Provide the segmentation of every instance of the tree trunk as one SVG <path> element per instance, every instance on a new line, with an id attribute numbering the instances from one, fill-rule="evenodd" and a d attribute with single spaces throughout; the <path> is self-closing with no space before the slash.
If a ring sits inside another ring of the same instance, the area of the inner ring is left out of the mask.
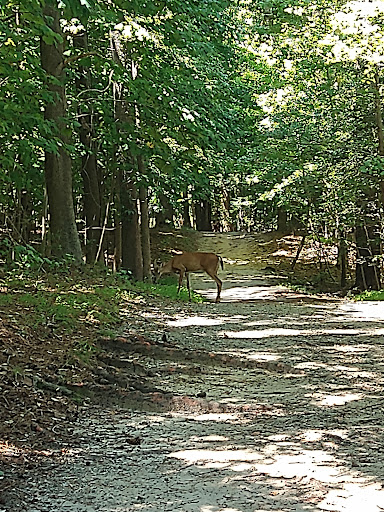
<path id="1" fill-rule="evenodd" d="M 45 105 L 45 119 L 53 126 L 58 140 L 57 153 L 45 151 L 45 175 L 49 206 L 52 252 L 54 256 L 60 257 L 71 255 L 78 264 L 82 261 L 82 256 L 80 242 L 76 225 L 72 192 L 72 163 L 65 147 L 68 142 L 68 128 L 65 121 L 66 111 L 66 101 L 64 87 L 64 44 L 59 42 L 52 44 L 47 44 L 42 36 L 40 48 L 42 68 L 47 72 L 47 87 L 52 95 L 53 100 Z M 47 24 L 62 40 L 63 36 L 60 25 L 60 15 L 56 0 L 47 0 L 43 10 Z"/>
<path id="2" fill-rule="evenodd" d="M 120 269 L 122 261 L 122 237 L 121 214 L 121 177 L 120 173 L 115 173 L 114 179 L 115 185 L 115 202 L 114 225 L 114 248 L 113 267 L 113 271 L 116 272 Z"/>
<path id="3" fill-rule="evenodd" d="M 212 231 L 212 212 L 211 203 L 207 200 L 201 200 L 195 202 L 196 225 L 197 231 Z"/>
<path id="4" fill-rule="evenodd" d="M 143 266 L 143 275 L 144 279 L 151 282 L 152 281 L 151 262 L 150 232 L 149 229 L 149 216 L 148 207 L 147 190 L 145 187 L 141 187 L 139 192 L 140 198 L 141 225 L 141 240 L 142 244 Z"/>
<path id="5" fill-rule="evenodd" d="M 190 228 L 192 227 L 191 219 L 190 214 L 190 206 L 188 196 L 188 191 L 183 194 L 184 203 L 183 201 L 183 209 L 182 213 L 183 223 L 183 227 Z"/>
<path id="6" fill-rule="evenodd" d="M 141 185 L 139 192 L 140 206 L 140 215 L 141 237 L 142 250 L 143 270 L 143 278 L 148 281 L 152 282 L 151 261 L 151 249 L 150 242 L 149 219 L 147 188 Z M 145 176 L 145 164 L 142 156 L 137 156 L 137 162 L 138 170 L 141 176 Z"/>
<path id="7" fill-rule="evenodd" d="M 117 144 L 115 157 L 120 174 L 121 186 L 120 200 L 121 204 L 120 214 L 121 220 L 121 268 L 130 271 L 136 280 L 143 280 L 143 258 L 141 224 L 140 203 L 135 183 L 138 163 L 134 157 L 127 150 L 122 151 Z M 126 144 L 129 136 L 124 130 L 123 124 L 129 124 L 136 129 L 136 117 L 135 106 L 127 105 L 122 85 L 115 82 L 113 86 L 114 92 L 115 118 L 120 139 Z M 117 32 L 111 32 L 111 48 L 114 61 L 122 68 L 126 68 L 127 60 L 126 55 L 122 47 L 122 42 Z M 130 61 L 132 78 L 136 79 L 137 65 L 132 61 Z M 128 134 L 133 135 L 134 129 Z M 119 155 L 124 154 L 124 159 Z"/>
<path id="8" fill-rule="evenodd" d="M 131 183 L 123 182 L 122 187 L 122 268 L 131 271 L 134 278 L 139 281 L 143 281 L 143 261 L 141 235 L 141 231 L 139 221 L 138 195 L 135 186 Z"/>
<path id="9" fill-rule="evenodd" d="M 289 233 L 288 220 L 287 212 L 285 208 L 283 207 L 278 207 L 277 210 L 277 231 L 282 233 L 284 234 Z"/>
<path id="10" fill-rule="evenodd" d="M 347 243 L 345 238 L 345 234 L 342 230 L 339 234 L 338 257 L 338 265 L 340 269 L 340 285 L 343 289 L 346 285 L 347 268 L 348 256 Z"/>
<path id="11" fill-rule="evenodd" d="M 382 221 L 380 217 L 380 205 L 383 187 L 382 182 L 376 182 L 376 187 L 373 185 L 368 189 L 364 191 L 364 198 L 361 202 L 361 208 L 363 220 L 356 228 L 356 244 L 357 248 L 356 263 L 356 275 L 355 286 L 360 290 L 376 290 L 381 289 L 381 274 L 380 267 L 381 245 L 380 234 Z M 380 93 L 379 73 L 376 70 L 374 81 L 375 103 L 376 125 L 378 140 L 378 154 L 384 156 L 384 139 L 383 130 L 382 107 Z"/>
<path id="12" fill-rule="evenodd" d="M 298 248 L 295 256 L 291 264 L 291 270 L 293 271 L 299 258 L 302 251 L 304 247 L 306 238 L 306 235 L 303 235 Z"/>
<path id="13" fill-rule="evenodd" d="M 89 264 L 94 264 L 96 260 L 101 233 L 101 199 L 99 174 L 97 166 L 97 149 L 93 134 L 93 115 L 89 108 L 80 103 L 78 111 L 80 124 L 80 139 L 85 149 L 85 154 L 82 158 L 81 177 L 82 175 L 84 198 L 83 196 L 86 237 L 86 245 L 85 249 L 86 261 Z M 76 81 L 76 86 L 79 93 L 83 93 L 91 88 L 89 70 L 81 66 L 79 69 L 79 75 Z M 88 51 L 88 37 L 86 32 L 82 32 L 75 35 L 73 39 L 74 43 L 74 47 L 86 52 Z"/>
<path id="14" fill-rule="evenodd" d="M 229 231 L 233 231 L 234 226 L 231 218 L 231 214 L 230 210 L 231 206 L 231 196 L 227 189 L 226 190 L 223 186 L 222 193 L 222 197 L 223 215 L 223 219 L 222 223 L 223 231 L 227 232 Z"/>
<path id="15" fill-rule="evenodd" d="M 363 291 L 368 290 L 377 290 L 381 289 L 380 270 L 378 266 L 378 260 L 374 257 L 380 255 L 380 237 L 376 230 L 375 224 L 370 226 L 356 226 L 356 244 L 357 248 L 356 269 L 356 274 L 355 287 L 359 290 Z"/>
<path id="16" fill-rule="evenodd" d="M 161 206 L 161 211 L 155 215 L 156 219 L 156 227 L 161 228 L 173 227 L 173 220 L 174 210 L 172 205 L 168 199 L 165 195 L 160 193 L 159 195 L 159 199 Z"/>

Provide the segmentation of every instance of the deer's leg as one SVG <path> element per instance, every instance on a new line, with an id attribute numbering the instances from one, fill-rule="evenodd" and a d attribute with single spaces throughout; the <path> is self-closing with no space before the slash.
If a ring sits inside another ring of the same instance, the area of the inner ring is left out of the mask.
<path id="1" fill-rule="evenodd" d="M 178 288 L 177 293 L 179 293 L 182 285 L 182 281 L 184 276 L 184 271 L 180 269 L 179 274 Z"/>
<path id="2" fill-rule="evenodd" d="M 220 297 L 222 286 L 222 281 L 218 278 L 216 274 L 208 272 L 206 273 L 216 282 L 217 286 L 217 292 L 216 303 L 220 302 Z"/>
<path id="3" fill-rule="evenodd" d="M 182 285 L 182 281 L 184 276 L 185 273 L 186 275 L 186 268 L 183 266 L 181 266 L 175 270 L 178 272 L 179 272 L 179 278 L 178 289 L 177 293 L 179 293 L 180 290 Z M 188 276 L 187 278 L 187 284 L 188 282 Z"/>
<path id="4" fill-rule="evenodd" d="M 189 301 L 191 301 L 190 283 L 189 277 L 189 273 L 187 271 L 185 274 L 186 276 L 187 286 L 189 297 Z"/>

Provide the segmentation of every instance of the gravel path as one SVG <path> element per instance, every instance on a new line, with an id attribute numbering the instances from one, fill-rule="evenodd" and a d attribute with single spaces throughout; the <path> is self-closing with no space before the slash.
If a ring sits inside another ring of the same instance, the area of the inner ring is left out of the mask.
<path id="1" fill-rule="evenodd" d="M 35 512 L 239 512 L 300 511 L 374 512 L 384 510 L 384 474 L 383 355 L 384 313 L 381 303 L 353 303 L 349 301 L 301 295 L 286 289 L 272 276 L 264 276 L 252 265 L 239 266 L 239 258 L 234 257 L 230 266 L 227 246 L 220 252 L 227 260 L 222 304 L 193 304 L 185 306 L 165 304 L 146 312 L 147 335 L 158 337 L 165 333 L 168 342 L 184 350 L 201 350 L 224 355 L 220 364 L 202 365 L 196 360 L 173 363 L 140 355 L 139 363 L 151 369 L 155 386 L 185 398 L 167 411 L 146 410 L 111 407 L 86 407 L 74 431 L 73 443 L 66 446 L 64 460 L 47 461 L 37 473 L 29 474 L 19 490 L 20 501 L 6 511 Z M 193 277 L 193 286 L 209 297 L 215 297 L 215 284 L 209 279 Z M 241 361 L 243 365 L 225 364 L 225 356 Z"/>

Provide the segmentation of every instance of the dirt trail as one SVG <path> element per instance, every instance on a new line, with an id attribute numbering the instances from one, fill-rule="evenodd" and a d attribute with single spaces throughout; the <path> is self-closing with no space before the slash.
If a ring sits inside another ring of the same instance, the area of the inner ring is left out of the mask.
<path id="1" fill-rule="evenodd" d="M 285 300 L 295 300 L 299 295 L 288 289 L 284 284 L 288 277 L 280 270 L 272 254 L 278 253 L 279 249 L 275 239 L 269 239 L 262 235 L 257 235 L 241 233 L 202 233 L 198 241 L 198 250 L 204 252 L 214 251 L 223 257 L 224 265 L 224 271 L 220 271 L 220 277 L 224 282 L 223 291 L 221 297 L 222 302 L 255 301 L 253 300 L 274 301 L 284 295 Z M 215 285 L 209 277 L 203 274 L 192 274 L 191 283 L 195 290 L 208 298 L 214 300 L 216 292 Z M 299 299 L 304 300 L 301 293 Z"/>
<path id="2" fill-rule="evenodd" d="M 244 512 L 295 511 L 376 512 L 384 509 L 384 425 L 382 392 L 384 380 L 383 350 L 384 316 L 382 305 L 376 303 L 362 304 L 323 297 L 310 297 L 286 290 L 277 274 L 263 275 L 262 269 L 269 265 L 268 252 L 255 254 L 256 237 L 233 234 L 202 237 L 198 250 L 214 250 L 225 258 L 223 302 L 182 305 L 154 303 L 146 313 L 141 334 L 170 348 L 167 359 L 155 358 L 148 354 L 135 355 L 135 362 L 150 370 L 154 387 L 169 391 L 171 398 L 167 410 L 138 403 L 134 410 L 109 405 L 85 408 L 74 432 L 73 443 L 67 446 L 64 460 L 48 461 L 37 473 L 29 474 L 19 490 L 19 500 L 3 510 L 35 512 L 162 512 Z M 209 297 L 215 297 L 215 283 L 207 277 L 194 276 L 193 286 Z M 182 349 L 186 360 L 177 360 L 176 355 Z M 132 325 L 126 325 L 125 334 L 132 332 Z M 196 355 L 207 354 L 202 360 Z"/>

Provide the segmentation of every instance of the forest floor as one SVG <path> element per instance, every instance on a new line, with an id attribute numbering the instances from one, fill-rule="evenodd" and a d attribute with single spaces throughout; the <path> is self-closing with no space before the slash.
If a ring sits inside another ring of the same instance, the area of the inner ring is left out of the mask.
<path id="1" fill-rule="evenodd" d="M 217 252 L 224 260 L 222 303 L 215 305 L 216 284 L 205 275 L 193 274 L 191 286 L 209 300 L 202 303 L 183 303 L 149 296 L 122 312 L 125 321 L 114 335 L 96 335 L 100 351 L 93 381 L 85 368 L 73 369 L 72 387 L 82 391 L 78 406 L 66 392 L 71 386 L 50 386 L 58 365 L 57 339 L 41 341 L 28 330 L 20 333 L 21 319 L 1 323 L 0 340 L 8 350 L 8 361 L 22 345 L 40 371 L 46 369 L 46 377 L 38 390 L 31 375 L 15 371 L 16 384 L 5 386 L 5 361 L 0 367 L 0 380 L 6 392 L 0 405 L 0 428 L 2 436 L 3 490 L 0 512 L 245 512 L 296 511 L 373 512 L 384 510 L 384 408 L 383 389 L 384 309 L 379 302 L 356 302 L 328 294 L 309 294 L 287 286 L 291 262 L 299 242 L 299 238 L 235 233 L 204 233 L 195 236 L 193 250 Z M 314 255 L 308 247 L 295 271 L 302 280 L 321 272 L 313 265 Z M 167 234 L 171 242 L 163 244 L 163 254 L 171 246 L 175 235 Z M 24 411 L 17 421 L 12 410 Z M 83 339 L 88 333 L 78 332 Z"/>

